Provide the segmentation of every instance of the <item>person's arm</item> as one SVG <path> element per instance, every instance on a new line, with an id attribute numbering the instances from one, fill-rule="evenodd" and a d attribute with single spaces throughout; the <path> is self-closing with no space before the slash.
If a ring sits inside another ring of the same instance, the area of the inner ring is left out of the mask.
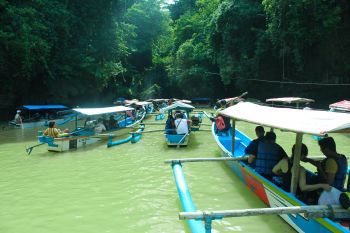
<path id="1" fill-rule="evenodd" d="M 46 129 L 45 131 L 44 129 L 43 136 L 47 136 L 48 134 L 48 129 Z"/>
<path id="2" fill-rule="evenodd" d="M 272 172 L 277 175 L 281 175 L 285 174 L 288 170 L 288 160 L 285 158 L 281 160 L 273 167 Z"/>
<path id="3" fill-rule="evenodd" d="M 258 141 L 254 140 L 249 143 L 249 144 L 245 149 L 245 154 L 248 155 L 256 155 L 257 142 Z"/>
<path id="4" fill-rule="evenodd" d="M 302 192 L 315 191 L 313 190 L 321 189 L 325 189 L 323 190 L 329 191 L 331 190 L 331 186 L 328 184 L 323 183 L 319 184 L 316 184 L 310 185 L 306 183 L 306 172 L 305 168 L 301 166 L 299 172 L 299 187 Z"/>
<path id="5" fill-rule="evenodd" d="M 248 163 L 251 164 L 255 162 L 256 158 L 256 156 L 254 155 L 249 155 L 248 159 Z"/>

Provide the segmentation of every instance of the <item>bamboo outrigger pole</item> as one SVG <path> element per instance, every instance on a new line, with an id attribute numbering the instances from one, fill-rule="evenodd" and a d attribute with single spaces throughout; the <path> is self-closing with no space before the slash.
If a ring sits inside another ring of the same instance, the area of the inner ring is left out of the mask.
<path id="1" fill-rule="evenodd" d="M 168 164 L 176 163 L 193 162 L 206 162 L 223 161 L 243 161 L 248 159 L 247 155 L 242 157 L 223 157 L 205 158 L 192 158 L 176 159 L 166 160 L 165 163 Z"/>
<path id="2" fill-rule="evenodd" d="M 330 218 L 334 219 L 349 218 L 350 216 L 350 212 L 343 208 L 339 205 L 314 205 L 310 206 L 301 206 L 285 207 L 263 208 L 249 209 L 233 210 L 211 211 L 182 212 L 179 213 L 179 220 L 185 220 L 192 219 L 201 220 L 205 221 L 205 227 L 206 233 L 211 233 L 211 224 L 212 220 L 219 219 L 226 217 L 243 217 L 247 216 L 268 215 L 294 214 L 303 214 L 304 217 L 309 218 Z"/>

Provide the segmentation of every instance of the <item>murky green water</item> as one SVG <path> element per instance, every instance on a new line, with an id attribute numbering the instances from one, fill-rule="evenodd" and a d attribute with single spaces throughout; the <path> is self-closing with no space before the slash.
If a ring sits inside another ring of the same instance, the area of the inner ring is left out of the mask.
<path id="1" fill-rule="evenodd" d="M 18 129 L 0 131 L 0 233 L 39 233 L 62 232 L 68 233 L 157 232 L 189 232 L 184 221 L 178 220 L 178 213 L 181 209 L 171 167 L 164 164 L 164 160 L 173 158 L 221 156 L 213 140 L 210 132 L 206 131 L 192 133 L 188 148 L 167 148 L 162 133 L 154 133 L 144 134 L 142 140 L 136 144 L 125 144 L 107 149 L 105 143 L 90 146 L 84 149 L 71 152 L 57 153 L 48 152 L 44 146 L 35 148 L 30 156 L 26 155 L 25 146 L 36 145 L 36 130 L 25 130 Z M 234 175 L 221 163 L 203 163 L 187 164 L 183 166 L 192 197 L 198 209 L 205 210 L 220 210 L 264 207 L 263 203 Z M 213 222 L 213 232 L 295 232 L 283 220 L 276 216 L 261 216 L 259 217 L 233 218 Z M 350 156 L 349 139 L 344 137 L 338 145 L 340 151 Z M 289 149 L 294 139 L 290 136 L 278 141 Z M 247 131 L 249 136 L 253 136 L 253 126 L 237 125 Z M 305 139 L 316 145 L 310 153 L 319 155 L 317 145 L 308 135 Z M 163 126 L 147 125 L 146 130 L 161 128 Z M 151 118 L 147 122 L 155 122 Z M 202 127 L 209 129 L 209 125 Z"/>

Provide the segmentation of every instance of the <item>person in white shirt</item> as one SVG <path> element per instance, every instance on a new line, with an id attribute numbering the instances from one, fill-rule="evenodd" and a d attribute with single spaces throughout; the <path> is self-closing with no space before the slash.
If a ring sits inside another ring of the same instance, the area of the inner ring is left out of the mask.
<path id="1" fill-rule="evenodd" d="M 20 115 L 21 111 L 19 110 L 17 110 L 17 112 L 15 116 L 14 120 L 16 124 L 22 124 L 22 119 Z"/>
<path id="2" fill-rule="evenodd" d="M 106 128 L 104 124 L 103 125 L 103 121 L 100 117 L 98 120 L 98 122 L 94 129 L 95 133 L 103 133 L 101 132 L 106 131 Z"/>
<path id="3" fill-rule="evenodd" d="M 184 119 L 181 118 L 181 114 L 177 114 L 176 117 L 175 123 L 176 131 L 177 134 L 187 134 L 189 131 L 187 121 L 188 120 Z"/>

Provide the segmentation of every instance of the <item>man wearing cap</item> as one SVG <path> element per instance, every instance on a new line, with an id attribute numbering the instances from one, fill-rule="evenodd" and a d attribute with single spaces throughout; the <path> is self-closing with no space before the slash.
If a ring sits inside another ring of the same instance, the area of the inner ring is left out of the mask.
<path id="1" fill-rule="evenodd" d="M 16 124 L 22 124 L 22 119 L 20 115 L 21 111 L 19 110 L 17 110 L 17 112 L 15 116 L 14 120 Z"/>

